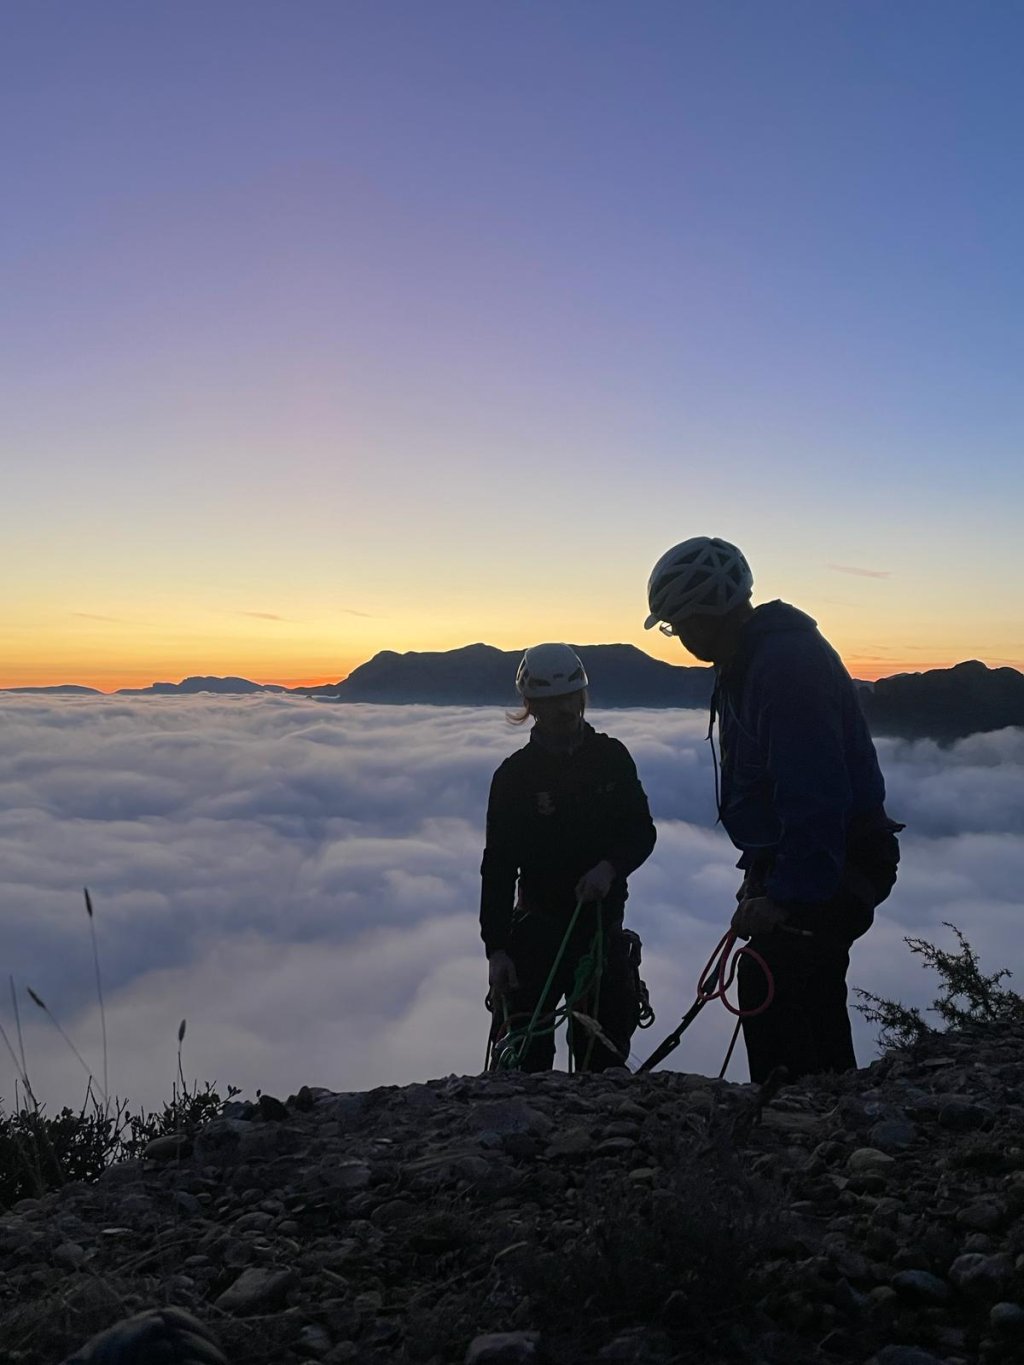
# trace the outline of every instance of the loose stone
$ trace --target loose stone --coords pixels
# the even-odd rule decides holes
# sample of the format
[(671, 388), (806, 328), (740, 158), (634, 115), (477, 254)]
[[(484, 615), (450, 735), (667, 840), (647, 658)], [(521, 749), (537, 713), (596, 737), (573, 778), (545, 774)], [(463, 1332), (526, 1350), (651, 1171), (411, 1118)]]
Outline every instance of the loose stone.
[(465, 1365), (528, 1365), (538, 1359), (539, 1334), (531, 1331), (485, 1334), (473, 1339), (466, 1352)]

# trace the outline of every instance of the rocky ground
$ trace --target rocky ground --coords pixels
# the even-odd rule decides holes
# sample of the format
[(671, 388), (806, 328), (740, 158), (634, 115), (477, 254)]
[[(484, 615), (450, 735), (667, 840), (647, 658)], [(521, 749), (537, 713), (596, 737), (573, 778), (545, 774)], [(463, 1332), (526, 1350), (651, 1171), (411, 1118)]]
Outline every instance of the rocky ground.
[(937, 1036), (911, 1052), (894, 1052), (852, 1076), (780, 1088), (775, 1094), (680, 1073), (463, 1077), (351, 1095), (306, 1088), (286, 1101), (232, 1102), (187, 1145), (158, 1138), (146, 1159), (112, 1167), (97, 1184), (69, 1186), (41, 1200), (25, 1200), (0, 1218), (0, 1365), (55, 1365), (97, 1330), (148, 1305), (180, 1304), (209, 1326), (232, 1362), (475, 1362), (786, 1362), (876, 1362), (887, 1365), (1024, 1360), (1024, 1030)]

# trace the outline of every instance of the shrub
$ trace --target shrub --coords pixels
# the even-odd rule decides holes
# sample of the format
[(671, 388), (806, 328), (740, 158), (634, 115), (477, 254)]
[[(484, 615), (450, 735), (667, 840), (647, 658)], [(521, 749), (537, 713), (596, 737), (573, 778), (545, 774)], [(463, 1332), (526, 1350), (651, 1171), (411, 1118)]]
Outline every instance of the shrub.
[[(946, 1029), (960, 1029), (979, 1025), (1024, 1024), (1024, 998), (1012, 991), (1001, 988), (1000, 983), (1013, 974), (1005, 968), (987, 976), (981, 972), (979, 957), (957, 926), (944, 922), (957, 938), (958, 951), (945, 950), (918, 938), (908, 937), (904, 940), (912, 952), (923, 958), (923, 965), (938, 972), (942, 988), (928, 1011), (938, 1015)], [(912, 1046), (941, 1031), (927, 1023), (918, 1007), (909, 1007), (858, 988), (856, 993), (865, 1003), (856, 1006), (867, 1020), (880, 1026), (878, 1041), (882, 1048)]]
[[(105, 1106), (89, 1094), (86, 1104), (77, 1112), (66, 1106), (50, 1118), (40, 1104), (25, 1104), (8, 1114), (0, 1107), (0, 1211), (25, 1198), (38, 1198), (49, 1190), (73, 1181), (94, 1182), (113, 1162), (138, 1157), (153, 1138), (174, 1133), (191, 1134), (219, 1112), (224, 1101), (210, 1082), (190, 1087), (175, 1082), (171, 1098), (158, 1112), (132, 1111), (121, 1100)], [(236, 1087), (228, 1086), (227, 1099), (240, 1093)]]

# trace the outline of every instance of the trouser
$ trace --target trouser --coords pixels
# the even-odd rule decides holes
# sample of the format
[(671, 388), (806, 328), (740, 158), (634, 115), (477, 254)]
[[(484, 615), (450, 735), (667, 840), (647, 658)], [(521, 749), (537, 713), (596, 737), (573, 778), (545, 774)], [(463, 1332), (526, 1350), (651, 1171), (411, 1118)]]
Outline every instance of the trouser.
[[(779, 1065), (785, 1066), (791, 1079), (829, 1071), (848, 1071), (856, 1068), (847, 1000), (846, 974), (849, 963), (849, 940), (821, 935), (807, 937), (781, 931), (752, 937), (750, 944), (764, 959), (774, 979), (774, 998), (765, 1012), (742, 1020), (751, 1081), (761, 1083)], [(756, 962), (746, 955), (741, 955), (738, 976), (740, 1009), (749, 1011), (764, 1002), (766, 990), (764, 973)]]
[[(639, 1006), (627, 940), (618, 924), (604, 925), (604, 961), (598, 987), (592, 987), (572, 1008), (597, 1022), (615, 1050), (610, 1049), (578, 1020), (569, 1019), (569, 1042), (576, 1070), (598, 1071), (626, 1063), (630, 1041), (639, 1021)], [(555, 916), (533, 913), (514, 921), (509, 951), (516, 968), (519, 983), (508, 999), (510, 1028), (526, 1028), (534, 1013), (568, 925)], [(533, 1036), (521, 1059), (520, 1068), (531, 1073), (552, 1069), (555, 1054), (552, 1014), (562, 999), (572, 994), (578, 964), (591, 948), (595, 933), (595, 908), (585, 905), (541, 1008)], [(498, 1005), (493, 1016), (492, 1039), (501, 1033), (504, 1015)]]
[[(772, 933), (752, 936), (750, 945), (764, 960), (774, 979), (773, 1001), (763, 1013), (742, 1018), (751, 1081), (762, 1083), (776, 1066), (784, 1066), (793, 1080), (805, 1075), (856, 1069), (847, 1001), (847, 974), (850, 947), (873, 923), (877, 888), (857, 869), (848, 864), (836, 895), (827, 901), (791, 909), (785, 928)], [(766, 1000), (765, 976), (757, 961), (745, 954), (740, 959), (738, 978), (740, 1010), (755, 1009)], [(763, 895), (763, 883), (757, 873), (749, 873), (737, 897)]]
[[(852, 832), (839, 888), (830, 900), (792, 908), (787, 921), (787, 930), (752, 937), (750, 944), (764, 959), (774, 978), (774, 999), (764, 1014), (742, 1019), (751, 1080), (762, 1083), (776, 1066), (784, 1065), (792, 1078), (829, 1071), (845, 1071), (857, 1068), (847, 1007), (847, 974), (851, 944), (871, 927), (876, 907), (887, 898), (895, 884), (900, 855), (897, 833), (905, 827), (880, 812), (874, 814), (869, 827)], [(764, 974), (756, 962), (744, 954), (738, 972), (740, 1009), (754, 1009), (765, 1000)], [(748, 871), (737, 898), (762, 895), (772, 865), (770, 857)]]

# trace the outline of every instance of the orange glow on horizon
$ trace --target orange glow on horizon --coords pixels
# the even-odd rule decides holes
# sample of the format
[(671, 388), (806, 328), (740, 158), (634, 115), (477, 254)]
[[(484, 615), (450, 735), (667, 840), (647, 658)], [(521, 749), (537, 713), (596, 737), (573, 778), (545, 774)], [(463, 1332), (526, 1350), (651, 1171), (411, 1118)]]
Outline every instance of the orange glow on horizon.
[[(221, 668), (178, 668), (114, 665), (107, 667), (85, 667), (80, 671), (72, 668), (40, 665), (9, 669), (0, 674), (0, 689), (7, 690), (28, 687), (51, 687), (70, 684), (93, 688), (102, 693), (111, 694), (123, 688), (147, 688), (155, 682), (179, 682), (189, 676), (238, 676), (249, 680), (291, 688), (331, 685), (343, 680), (367, 658), (357, 658), (340, 662), (338, 668), (329, 672), (304, 673), (297, 669), (285, 677), (277, 669), (244, 666)], [(843, 660), (853, 677), (866, 681), (874, 681), (899, 674), (950, 668), (963, 660), (948, 658), (903, 660), (849, 657)], [(1024, 660), (982, 658), (989, 668), (1010, 667), (1024, 672)], [(694, 666), (698, 662), (685, 655), (677, 662)]]
[(88, 666), (81, 669), (44, 665), (9, 668), (0, 673), (0, 690), (27, 688), (46, 688), (67, 685), (74, 685), (92, 688), (104, 694), (113, 694), (124, 688), (146, 688), (157, 682), (179, 683), (189, 676), (241, 677), (247, 680), (291, 688), (329, 685), (344, 679), (362, 660), (344, 661), (334, 673), (299, 674), (294, 677), (281, 677), (275, 668), (215, 667), (157, 667), (114, 665), (107, 667)]

